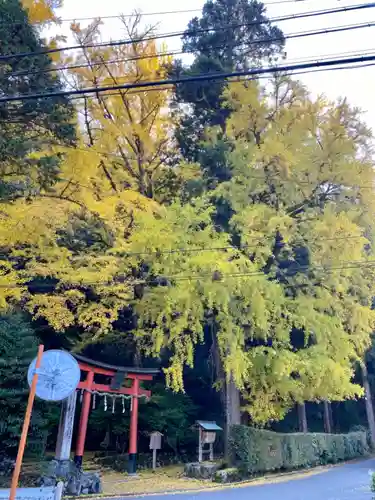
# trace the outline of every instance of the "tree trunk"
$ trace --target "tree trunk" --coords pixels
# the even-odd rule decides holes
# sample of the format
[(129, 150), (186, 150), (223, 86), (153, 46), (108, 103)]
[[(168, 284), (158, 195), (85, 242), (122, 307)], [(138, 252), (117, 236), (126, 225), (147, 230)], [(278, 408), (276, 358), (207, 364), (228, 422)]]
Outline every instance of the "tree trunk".
[(232, 425), (237, 425), (241, 423), (240, 400), (240, 393), (234, 382), (232, 377), (226, 381), (224, 389), (225, 393), (225, 421), (226, 419), (225, 428), (225, 457), (228, 462), (230, 459), (230, 454), (229, 439)]
[(303, 433), (307, 433), (308, 431), (307, 419), (306, 414), (306, 408), (305, 403), (297, 404), (298, 408), (299, 427), (299, 431)]
[(230, 430), (232, 425), (241, 424), (240, 399), (240, 392), (234, 382), (232, 376), (228, 381), (225, 375), (215, 334), (213, 326), (212, 328), (212, 345), (213, 357), (215, 365), (216, 377), (220, 384), (220, 397), (225, 417), (224, 440), (224, 452), (226, 461), (230, 461), (230, 449), (229, 444)]
[(370, 385), (368, 380), (367, 367), (365, 363), (362, 364), (361, 367), (365, 397), (366, 412), (370, 434), (371, 444), (373, 449), (375, 449), (375, 422), (373, 405), (371, 392)]
[(332, 432), (332, 412), (331, 403), (327, 401), (323, 401), (324, 409), (324, 426), (325, 432), (331, 434)]

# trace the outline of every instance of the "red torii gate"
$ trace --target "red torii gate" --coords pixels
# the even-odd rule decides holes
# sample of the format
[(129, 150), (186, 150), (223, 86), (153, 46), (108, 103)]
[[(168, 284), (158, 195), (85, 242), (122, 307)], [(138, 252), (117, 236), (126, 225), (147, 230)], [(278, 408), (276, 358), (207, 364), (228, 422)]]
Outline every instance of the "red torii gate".
[[(160, 373), (158, 369), (120, 367), (92, 360), (83, 356), (74, 354), (79, 364), (81, 371), (86, 373), (85, 380), (79, 383), (78, 388), (83, 390), (83, 395), (81, 412), (78, 433), (75, 456), (75, 462), (78, 466), (82, 466), (82, 461), (83, 455), (92, 395), (93, 391), (131, 396), (130, 436), (129, 443), (129, 473), (136, 473), (136, 467), (137, 443), (138, 409), (139, 397), (150, 397), (152, 392), (141, 388), (141, 381), (151, 381), (156, 374)], [(108, 377), (112, 380), (108, 385), (95, 382), (95, 375), (99, 375)], [(132, 383), (131, 387), (121, 387), (125, 379), (130, 379)]]

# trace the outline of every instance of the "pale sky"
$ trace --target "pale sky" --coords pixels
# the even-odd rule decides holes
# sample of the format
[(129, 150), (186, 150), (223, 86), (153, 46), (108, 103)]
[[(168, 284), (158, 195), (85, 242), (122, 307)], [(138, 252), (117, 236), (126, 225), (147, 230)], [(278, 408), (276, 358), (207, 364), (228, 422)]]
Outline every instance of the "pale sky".
[[(375, 66), (365, 68), (361, 68), (342, 71), (320, 72), (313, 74), (299, 75), (298, 77), (314, 95), (322, 93), (331, 99), (346, 97), (352, 105), (359, 107), (364, 111), (367, 124), (375, 131)], [(375, 55), (375, 45), (373, 41), (375, 32), (375, 26), (340, 33), (326, 34), (286, 41), (287, 62), (293, 62), (299, 60), (319, 60), (325, 56), (346, 57), (351, 53), (366, 52)], [(62, 19), (130, 14), (136, 9), (146, 13), (190, 9), (201, 9), (205, 0), (157, 0), (134, 0), (127, 2), (116, 0), (64, 0), (64, 7), (57, 12)], [(341, 26), (358, 23), (375, 23), (375, 7), (364, 10), (288, 21), (278, 24), (285, 34)], [(271, 5), (270, 2), (276, 0), (264, 0), (269, 18), (317, 10), (367, 3), (361, 0), (305, 0)], [(188, 22), (198, 12), (168, 15), (152, 15), (144, 17), (144, 22), (153, 25), (158, 24), (158, 31), (162, 33), (185, 30)], [(104, 40), (126, 38), (122, 32), (120, 21), (116, 20), (105, 20), (102, 31)], [(180, 49), (180, 39), (167, 39), (168, 50)], [(66, 33), (70, 23), (63, 23), (63, 28)], [(83, 27), (89, 21), (81, 21)]]

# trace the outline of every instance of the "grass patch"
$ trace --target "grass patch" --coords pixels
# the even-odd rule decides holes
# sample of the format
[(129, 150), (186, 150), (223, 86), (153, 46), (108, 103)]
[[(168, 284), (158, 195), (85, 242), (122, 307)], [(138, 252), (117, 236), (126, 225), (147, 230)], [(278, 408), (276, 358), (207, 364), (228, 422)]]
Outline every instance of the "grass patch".
[(135, 476), (129, 476), (126, 474), (105, 470), (101, 472), (104, 495), (138, 494), (145, 493), (161, 493), (167, 491), (199, 490), (203, 488), (215, 487), (215, 484), (208, 480), (200, 480), (192, 478), (188, 478), (183, 475), (183, 466), (176, 465), (172, 465), (152, 471), (148, 470), (141, 471)]

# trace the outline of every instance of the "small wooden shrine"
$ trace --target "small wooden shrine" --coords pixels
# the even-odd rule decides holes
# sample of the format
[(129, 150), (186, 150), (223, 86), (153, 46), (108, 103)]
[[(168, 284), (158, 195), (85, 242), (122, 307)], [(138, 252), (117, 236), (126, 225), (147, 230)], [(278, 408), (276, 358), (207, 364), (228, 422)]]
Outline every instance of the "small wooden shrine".
[[(209, 454), (209, 460), (213, 461), (214, 457), (213, 450), (213, 446), (216, 439), (217, 432), (224, 430), (213, 421), (197, 421), (196, 425), (198, 429), (199, 435), (198, 461), (202, 463), (204, 454)], [(204, 445), (208, 444), (208, 450)]]

